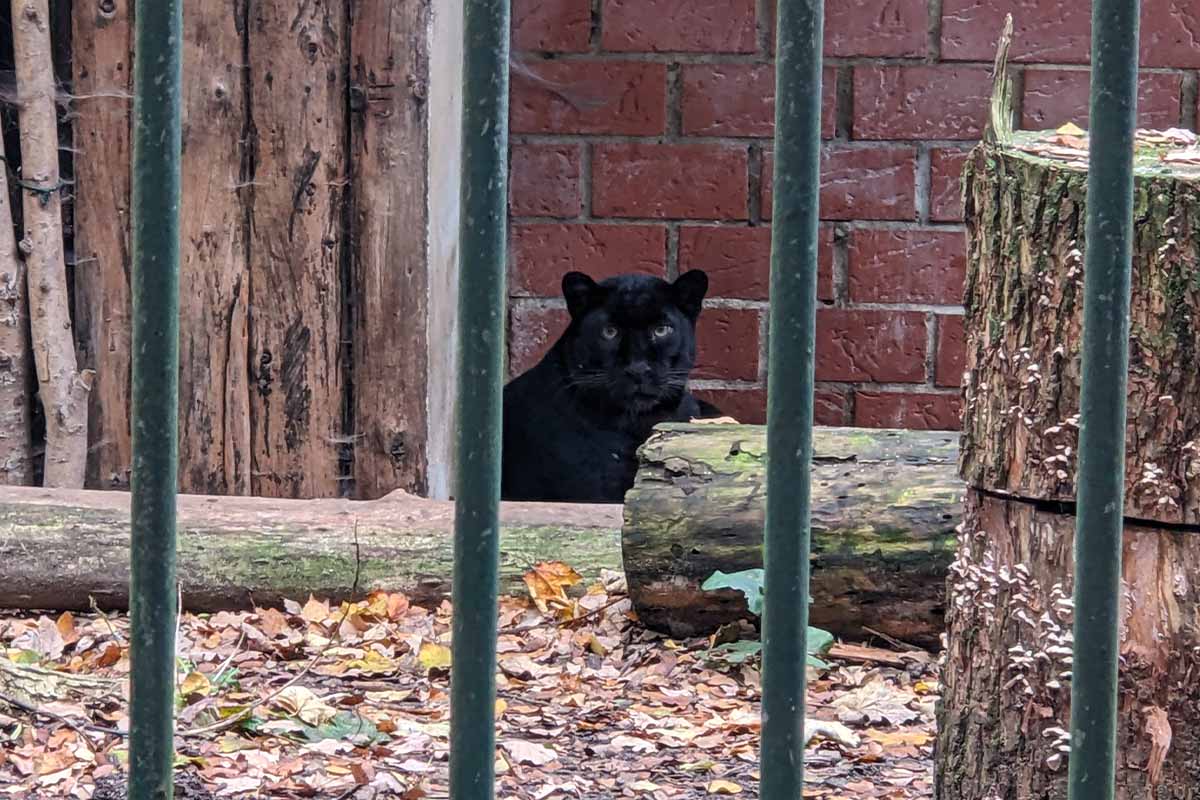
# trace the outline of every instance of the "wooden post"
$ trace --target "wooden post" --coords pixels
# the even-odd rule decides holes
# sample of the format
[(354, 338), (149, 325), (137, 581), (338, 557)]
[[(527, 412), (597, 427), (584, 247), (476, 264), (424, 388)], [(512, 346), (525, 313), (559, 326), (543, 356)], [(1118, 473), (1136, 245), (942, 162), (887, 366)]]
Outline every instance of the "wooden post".
[(80, 364), (95, 372), (89, 407), (89, 459), (86, 484), (98, 488), (128, 488), (132, 446), (129, 430), (131, 334), (129, 273), (131, 269), (129, 225), (130, 183), (131, 0), (118, 0), (110, 4), (76, 4), (73, 13), (72, 53), (74, 102), (74, 185), (75, 307)]
[(343, 406), (346, 381), (342, 342), (345, 337), (343, 293), (346, 268), (344, 203), (347, 195), (346, 43), (347, 23), (341, 4), (317, 4), (295, 0), (263, 0), (250, 4), (247, 41), (252, 167), (248, 179), (254, 182), (250, 210), (249, 358), (252, 384), (250, 396), (251, 490), (254, 495), (290, 497), (336, 496), (342, 483), (338, 454), (346, 434)]
[(75, 488), (84, 486), (88, 438), (88, 394), (92, 386), (93, 372), (77, 368), (63, 247), (55, 83), (51, 45), (48, 0), (13, 0), (12, 12), (15, 61), (20, 113), (24, 236), (20, 248), (25, 252), (28, 274), (31, 338), (41, 403), (46, 415), (45, 486)]
[(7, 170), (2, 168), (5, 157), (4, 142), (0, 136), (0, 484), (23, 485), (28, 483), (31, 476), (31, 412), (28, 392), (30, 351), (29, 346), (28, 309), (24, 262), (17, 250)]
[(428, 5), (424, 3), (359, 2), (351, 2), (350, 73), (353, 255), (352, 260), (353, 312), (354, 482), (356, 498), (373, 499), (397, 488), (422, 493), (426, 488), (426, 409), (428, 361), (424, 342), (427, 335), (428, 277), (425, 265), (427, 169)]
[(184, 3), (184, 144), (182, 205), (180, 327), (180, 487), (183, 492), (217, 494), (248, 494), (251, 486), (250, 381), (247, 353), (251, 279), (248, 262), (249, 220), (246, 210), (254, 189), (249, 180), (252, 149), (248, 137), (246, 70), (242, 67), (247, 4), (188, 2)]

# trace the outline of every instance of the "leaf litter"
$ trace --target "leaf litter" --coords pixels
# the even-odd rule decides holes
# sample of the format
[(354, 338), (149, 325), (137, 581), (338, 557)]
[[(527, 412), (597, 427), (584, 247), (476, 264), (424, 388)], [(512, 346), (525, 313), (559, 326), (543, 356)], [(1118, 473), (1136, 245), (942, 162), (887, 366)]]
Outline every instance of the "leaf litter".
[[(415, 607), (401, 594), (374, 592), (359, 602), (335, 604), (319, 598), (249, 611), (181, 615), (177, 658), (176, 797), (185, 800), (264, 797), (345, 800), (446, 798), (447, 786), (451, 606)], [(536, 565), (526, 577), (527, 597), (502, 597), (499, 613), (497, 689), (497, 797), (506, 800), (757, 797), (761, 688), (757, 657), (733, 661), (711, 656), (718, 639), (671, 640), (639, 626), (618, 573), (588, 587), (570, 566), (551, 562)], [(125, 614), (0, 614), (0, 798), (123, 800), (128, 753), (129, 622)], [(933, 660), (928, 654), (838, 644), (827, 654), (828, 668), (810, 668), (805, 798), (911, 800), (931, 796), (933, 708), (938, 688)]]

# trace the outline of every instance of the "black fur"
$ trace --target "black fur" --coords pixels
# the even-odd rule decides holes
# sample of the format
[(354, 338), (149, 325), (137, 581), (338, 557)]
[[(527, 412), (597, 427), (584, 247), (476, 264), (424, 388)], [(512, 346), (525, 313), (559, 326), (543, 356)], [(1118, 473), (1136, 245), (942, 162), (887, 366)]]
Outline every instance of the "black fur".
[(572, 322), (540, 363), (508, 384), (504, 389), (502, 497), (508, 500), (620, 503), (635, 479), (637, 450), (658, 422), (720, 416), (720, 411), (690, 394), (686, 385), (695, 360), (695, 325), (708, 284), (706, 274), (694, 269), (671, 283), (645, 275), (623, 275), (597, 283), (579, 271), (566, 274), (561, 284)]

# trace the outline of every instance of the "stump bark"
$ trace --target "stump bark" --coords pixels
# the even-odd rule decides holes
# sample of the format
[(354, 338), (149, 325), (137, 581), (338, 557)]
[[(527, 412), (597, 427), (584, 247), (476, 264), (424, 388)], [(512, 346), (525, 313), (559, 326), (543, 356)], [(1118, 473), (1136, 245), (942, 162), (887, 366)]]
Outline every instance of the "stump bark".
[[(1086, 151), (1046, 146), (1048, 134), (1017, 132), (1003, 142), (984, 142), (969, 157), (963, 178), (969, 261), (965, 303), (966, 366), (960, 468), (969, 488), (960, 541), (948, 582), (947, 640), (935, 762), (935, 796), (942, 800), (1065, 800), (1069, 743), (1075, 480), (1080, 407)], [(1200, 758), (1200, 585), (1200, 460), (1200, 382), (1195, 315), (1200, 302), (1200, 188), (1144, 146), (1137, 155), (1128, 404), (1117, 793), (1122, 800), (1195, 798)]]
[[(1003, 798), (1066, 798), (1069, 748), (1074, 516), (1041, 509), (1033, 503), (972, 493), (967, 499), (962, 537), (949, 579), (948, 644), (938, 725), (935, 795), (940, 800)], [(1197, 796), (1196, 777), (1200, 768), (1200, 626), (1200, 535), (1129, 523), (1124, 532), (1121, 626), (1122, 630), (1117, 778), (1119, 800), (1190, 800)]]
[[(955, 474), (956, 435), (932, 432), (818, 428), (814, 435), (811, 624), (841, 635), (860, 639), (869, 628), (918, 645), (933, 646), (943, 629), (944, 579), (952, 556), (955, 527), (960, 520), (962, 484)], [(630, 597), (643, 624), (678, 637), (710, 633), (722, 624), (750, 616), (740, 593), (729, 590), (708, 593), (699, 587), (716, 571), (730, 572), (761, 567), (765, 496), (766, 429), (760, 425), (662, 424), (640, 450), (640, 465), (634, 487), (626, 494), (622, 547)]]

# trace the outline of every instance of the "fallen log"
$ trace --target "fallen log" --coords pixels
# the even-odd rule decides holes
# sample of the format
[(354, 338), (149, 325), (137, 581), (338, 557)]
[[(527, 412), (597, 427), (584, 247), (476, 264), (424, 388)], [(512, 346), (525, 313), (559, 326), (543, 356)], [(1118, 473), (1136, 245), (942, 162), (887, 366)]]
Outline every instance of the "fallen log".
[[(185, 609), (202, 611), (276, 604), (285, 598), (304, 600), (309, 594), (339, 600), (376, 588), (405, 592), (417, 603), (436, 603), (450, 594), (454, 503), (426, 500), (398, 491), (377, 500), (289, 500), (266, 498), (180, 495), (178, 573)], [(4, 579), (0, 584), (0, 608), (87, 609), (90, 596), (103, 609), (127, 608), (129, 569), (129, 495), (122, 492), (0, 487), (0, 556)], [(521, 575), (540, 560), (564, 560), (588, 579), (598, 578), (601, 568), (620, 569), (620, 507), (508, 503), (502, 504), (501, 557), (501, 590), (510, 593), (524, 592)]]
[[(945, 579), (955, 546), (954, 528), (960, 523), (964, 484), (956, 475), (957, 434), (950, 433), (818, 427), (813, 434), (811, 624), (850, 638), (861, 638), (870, 629), (913, 644), (934, 647), (943, 628)], [(724, 623), (750, 616), (741, 594), (733, 590), (704, 591), (699, 586), (716, 571), (731, 572), (762, 567), (762, 535), (765, 512), (765, 427), (743, 425), (663, 424), (641, 449), (636, 483), (626, 496), (622, 539), (624, 567), (633, 606), (646, 626), (680, 637), (709, 633)]]

